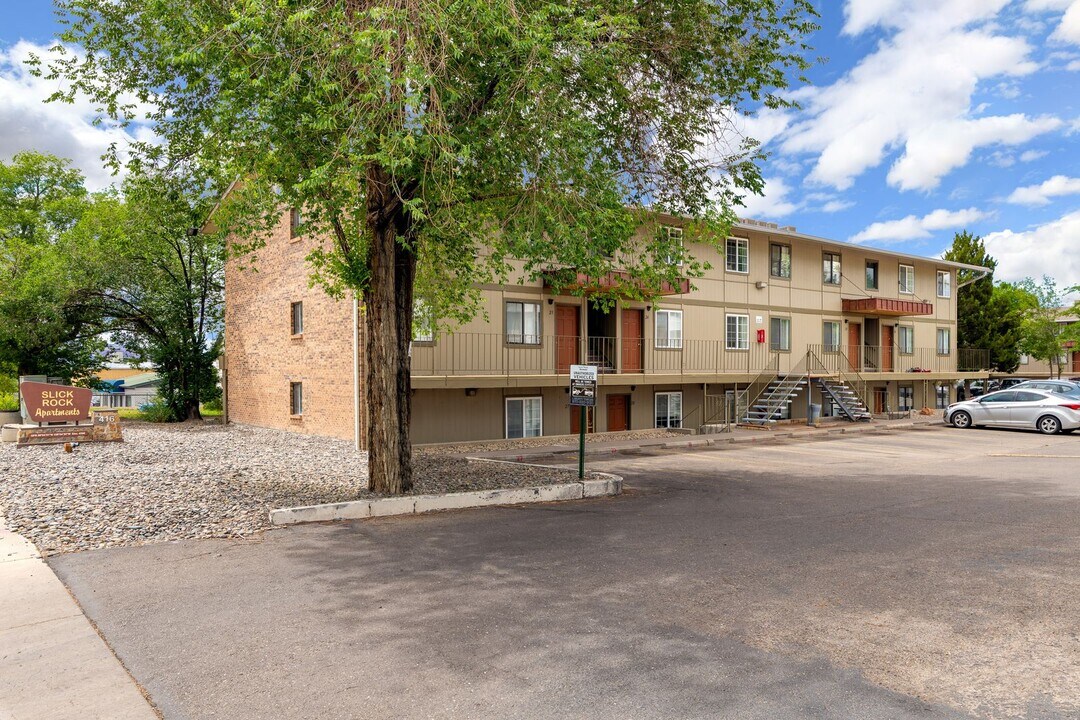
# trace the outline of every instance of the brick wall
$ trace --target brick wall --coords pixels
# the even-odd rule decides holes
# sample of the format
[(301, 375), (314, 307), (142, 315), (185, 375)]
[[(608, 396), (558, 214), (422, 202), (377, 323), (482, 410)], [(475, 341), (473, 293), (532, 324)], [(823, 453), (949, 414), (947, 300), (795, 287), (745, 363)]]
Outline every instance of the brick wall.
[[(275, 233), (263, 248), (241, 259), (232, 258), (226, 263), (225, 310), (225, 348), (229, 419), (234, 422), (334, 437), (354, 440), (353, 303), (351, 299), (333, 300), (320, 287), (309, 288), (310, 269), (305, 259), (317, 242), (308, 238), (290, 239), (289, 216), (285, 211)], [(290, 384), (294, 382), (303, 382), (303, 415), (298, 418), (290, 417)], [(303, 301), (303, 336), (291, 337), (291, 303)]]

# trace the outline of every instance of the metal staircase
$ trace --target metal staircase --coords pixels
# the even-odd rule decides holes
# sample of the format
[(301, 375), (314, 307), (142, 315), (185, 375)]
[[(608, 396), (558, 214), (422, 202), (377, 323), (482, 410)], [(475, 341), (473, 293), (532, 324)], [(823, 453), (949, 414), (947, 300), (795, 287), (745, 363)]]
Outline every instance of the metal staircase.
[(808, 383), (808, 376), (804, 374), (789, 374), (778, 376), (768, 384), (764, 390), (747, 410), (740, 420), (743, 424), (763, 426), (772, 424), (782, 417), (784, 409), (789, 406), (793, 399)]
[(868, 422), (872, 420), (872, 416), (860, 395), (842, 380), (823, 377), (815, 378), (815, 382), (821, 391), (823, 400), (831, 402), (833, 408), (833, 412), (844, 416), (849, 420), (855, 422)]

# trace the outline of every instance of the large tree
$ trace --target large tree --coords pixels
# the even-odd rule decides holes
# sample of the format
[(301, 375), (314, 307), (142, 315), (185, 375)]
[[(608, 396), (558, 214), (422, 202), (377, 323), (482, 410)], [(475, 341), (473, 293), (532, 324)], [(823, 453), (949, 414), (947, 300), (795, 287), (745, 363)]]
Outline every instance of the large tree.
[(63, 377), (67, 380), (87, 378), (100, 364), (102, 319), (87, 310), (80, 274), (79, 249), (72, 243), (71, 232), (90, 206), (101, 199), (87, 194), (82, 175), (63, 159), (33, 151), (17, 154), (10, 163), (0, 163), (0, 319), (0, 366), (8, 364), (17, 375), (45, 374)]
[(161, 374), (160, 400), (167, 405), (174, 421), (201, 419), (200, 403), (217, 394), (216, 360), (222, 345), (224, 241), (221, 231), (200, 228), (215, 201), (211, 180), (185, 162), (166, 169), (144, 168), (124, 181), (121, 195), (94, 205), (72, 232), (85, 255), (84, 274), (88, 277), (86, 299), (99, 317), (108, 318), (111, 335)]
[(1015, 288), (1030, 300), (1025, 308), (1021, 330), (1020, 350), (1036, 359), (1045, 361), (1049, 364), (1051, 377), (1060, 377), (1063, 369), (1063, 357), (1067, 356), (1068, 349), (1080, 340), (1080, 323), (1070, 323), (1064, 322), (1078, 307), (1066, 308), (1066, 295), (1080, 291), (1080, 287), (1059, 288), (1053, 278), (1044, 275), (1040, 284), (1029, 277), (1016, 284)]
[(989, 354), (989, 369), (1004, 373), (1011, 373), (1019, 366), (1020, 356), (1021, 324), (1026, 303), (1013, 287), (995, 283), (994, 274), (997, 262), (987, 251), (981, 237), (965, 231), (955, 234), (952, 246), (944, 253), (943, 258), (950, 261), (985, 267), (991, 272), (982, 277), (977, 271), (962, 269), (957, 272), (957, 306), (958, 346), (988, 350)]
[[(112, 118), (131, 118), (139, 101), (154, 104), (150, 119), (173, 150), (221, 162), (226, 173), (243, 180), (216, 221), (257, 246), (284, 206), (302, 207), (306, 231), (330, 239), (311, 255), (317, 278), (333, 293), (355, 292), (363, 301), (366, 336), (366, 401), (371, 488), (398, 493), (411, 487), (409, 345), (416, 290), (434, 316), (462, 319), (477, 310), (475, 283), (572, 271), (600, 277), (615, 269), (629, 270), (627, 281), (607, 294), (648, 297), (682, 276), (699, 276), (703, 266), (660, 234), (642, 245), (632, 239), (645, 209), (675, 213), (699, 221), (688, 239), (722, 239), (739, 190), (761, 191), (757, 144), (738, 135), (736, 117), (750, 106), (787, 104), (780, 94), (806, 66), (804, 37), (815, 29), (810, 0), (319, 0), (58, 0), (65, 40), (86, 50), (55, 63), (48, 72), (68, 78), (70, 93), (88, 92)], [(134, 158), (155, 154), (156, 144), (134, 148)]]

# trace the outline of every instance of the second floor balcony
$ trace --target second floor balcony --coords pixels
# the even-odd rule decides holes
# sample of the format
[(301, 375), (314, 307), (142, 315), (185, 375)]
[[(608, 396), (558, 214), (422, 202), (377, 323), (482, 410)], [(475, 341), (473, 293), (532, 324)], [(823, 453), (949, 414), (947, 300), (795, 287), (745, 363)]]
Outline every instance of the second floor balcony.
[(724, 339), (666, 339), (540, 335), (509, 336), (501, 333), (448, 333), (427, 342), (414, 342), (411, 352), (413, 378), (552, 378), (568, 375), (571, 364), (594, 364), (602, 375), (624, 375), (629, 382), (693, 376), (694, 380), (715, 381), (758, 374), (769, 367), (781, 373), (798, 370), (809, 351), (818, 356), (824, 365), (852, 372), (890, 379), (894, 377), (978, 373), (987, 369), (989, 354), (986, 350), (923, 348), (902, 349), (894, 346), (805, 345), (801, 347), (779, 348), (746, 337), (733, 344)]

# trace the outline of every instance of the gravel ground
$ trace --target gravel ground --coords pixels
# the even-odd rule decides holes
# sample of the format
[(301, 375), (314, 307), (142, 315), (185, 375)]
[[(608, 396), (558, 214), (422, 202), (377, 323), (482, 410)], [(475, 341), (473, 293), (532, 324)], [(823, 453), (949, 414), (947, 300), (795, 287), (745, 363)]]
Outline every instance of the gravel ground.
[[(273, 508), (336, 502), (376, 496), (366, 490), (367, 457), (347, 442), (260, 428), (206, 424), (161, 425), (129, 424), (124, 427), (125, 442), (84, 444), (68, 455), (61, 446), (17, 448), (11, 443), (0, 444), (0, 509), (10, 528), (31, 539), (45, 555), (186, 538), (243, 537), (269, 528), (268, 511)], [(573, 471), (495, 463), (474, 463), (444, 455), (418, 453), (414, 459), (414, 494), (424, 494), (551, 484), (575, 479)]]
[[(515, 449), (527, 449), (554, 445), (577, 444), (579, 440), (579, 435), (565, 435), (561, 436), (548, 436), (510, 440), (500, 440), (419, 446), (417, 452), (428, 454), (458, 454)], [(673, 432), (662, 429), (647, 429), (635, 431), (593, 433), (586, 435), (586, 444), (601, 442), (627, 440), (637, 440), (663, 438), (672, 439), (685, 439), (688, 434)]]

